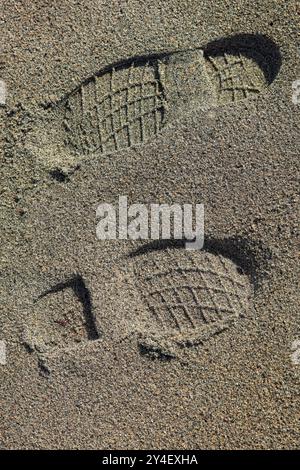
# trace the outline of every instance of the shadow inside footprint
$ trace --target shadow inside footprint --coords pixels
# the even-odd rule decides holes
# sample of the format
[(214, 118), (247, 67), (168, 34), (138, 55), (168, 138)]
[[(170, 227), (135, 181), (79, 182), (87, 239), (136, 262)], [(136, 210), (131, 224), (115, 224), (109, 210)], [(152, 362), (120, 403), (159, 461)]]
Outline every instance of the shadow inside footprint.
[(80, 275), (76, 275), (68, 280), (57, 284), (39, 296), (38, 300), (50, 294), (61, 292), (67, 289), (71, 288), (79, 301), (82, 305), (83, 309), (84, 324), (86, 331), (87, 339), (91, 340), (95, 340), (99, 338), (99, 334), (95, 323), (95, 319), (92, 310), (92, 305), (90, 293), (83, 279)]
[(220, 104), (225, 104), (229, 102), (234, 102), (251, 97), (253, 95), (260, 93), (262, 89), (270, 85), (276, 77), (281, 67), (281, 55), (278, 46), (270, 39), (265, 36), (257, 34), (239, 34), (234, 36), (221, 38), (210, 43), (204, 48), (204, 53), (208, 66), (208, 70), (217, 93)]
[(97, 340), (100, 336), (98, 327), (93, 312), (91, 297), (90, 293), (83, 279), (80, 275), (77, 274), (68, 279), (55, 285), (43, 293), (34, 301), (32, 314), (27, 321), (23, 331), (23, 343), (28, 352), (36, 352), (40, 368), (48, 369), (47, 362), (48, 358), (67, 349), (89, 341)]

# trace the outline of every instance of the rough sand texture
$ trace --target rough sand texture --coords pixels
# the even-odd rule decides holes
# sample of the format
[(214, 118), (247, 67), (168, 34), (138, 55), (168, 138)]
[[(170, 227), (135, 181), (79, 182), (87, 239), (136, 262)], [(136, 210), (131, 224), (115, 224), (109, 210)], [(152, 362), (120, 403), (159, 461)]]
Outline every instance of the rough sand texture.
[[(122, 448), (213, 448), (297, 448), (299, 444), (299, 408), (300, 366), (291, 363), (292, 342), (300, 338), (299, 302), (299, 105), (292, 103), (292, 82), (300, 78), (299, 4), (295, 1), (262, 0), (202, 1), (72, 1), (25, 0), (21, 2), (3, 0), (0, 13), (1, 37), (0, 77), (7, 85), (7, 104), (0, 108), (1, 169), (1, 290), (0, 337), (7, 343), (7, 366), (0, 365), (0, 448)], [(151, 245), (141, 241), (98, 241), (95, 235), (97, 205), (101, 202), (117, 203), (119, 195), (128, 195), (128, 203), (205, 203), (205, 250), (197, 254), (171, 244)]]

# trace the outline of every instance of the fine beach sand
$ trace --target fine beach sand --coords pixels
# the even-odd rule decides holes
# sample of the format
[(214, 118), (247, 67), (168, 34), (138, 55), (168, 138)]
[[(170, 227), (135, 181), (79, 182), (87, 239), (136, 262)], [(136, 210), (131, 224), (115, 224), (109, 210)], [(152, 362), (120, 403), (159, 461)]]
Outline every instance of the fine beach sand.
[[(300, 343), (299, 286), (299, 105), (292, 100), (292, 83), (300, 77), (299, 2), (288, 0), (234, 0), (94, 1), (2, 0), (0, 9), (1, 44), (0, 77), (7, 87), (6, 105), (0, 105), (1, 256), (0, 263), (0, 340), (6, 343), (7, 363), (0, 366), (0, 449), (294, 449), (299, 447), (299, 412), (300, 362), (297, 350)], [(205, 204), (205, 242), (203, 251), (185, 251), (183, 243), (122, 240), (96, 240), (96, 207), (103, 202), (117, 205), (120, 194), (128, 196), (128, 203)]]

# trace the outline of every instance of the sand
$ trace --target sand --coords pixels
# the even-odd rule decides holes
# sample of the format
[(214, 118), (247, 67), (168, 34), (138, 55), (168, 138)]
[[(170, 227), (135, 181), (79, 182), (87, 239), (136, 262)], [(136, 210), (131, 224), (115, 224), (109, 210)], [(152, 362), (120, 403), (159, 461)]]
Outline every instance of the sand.
[[(292, 449), (299, 447), (299, 397), (300, 375), (296, 341), (300, 339), (299, 306), (299, 105), (292, 101), (292, 83), (300, 78), (299, 7), (296, 1), (142, 1), (28, 1), (16, 2), (3, 0), (0, 13), (1, 35), (0, 79), (7, 85), (6, 105), (0, 105), (1, 177), (1, 292), (0, 339), (7, 344), (7, 363), (0, 365), (0, 448), (11, 449)], [(188, 251), (179, 243), (157, 244), (142, 240), (97, 240), (96, 235), (96, 207), (103, 202), (117, 204), (120, 195), (127, 195), (128, 203), (205, 204), (205, 246), (200, 252)], [(237, 83), (219, 82), (228, 63), (237, 68)], [(105, 127), (111, 106), (117, 109), (119, 131)], [(122, 108), (122, 99), (138, 104), (138, 120), (131, 105)]]

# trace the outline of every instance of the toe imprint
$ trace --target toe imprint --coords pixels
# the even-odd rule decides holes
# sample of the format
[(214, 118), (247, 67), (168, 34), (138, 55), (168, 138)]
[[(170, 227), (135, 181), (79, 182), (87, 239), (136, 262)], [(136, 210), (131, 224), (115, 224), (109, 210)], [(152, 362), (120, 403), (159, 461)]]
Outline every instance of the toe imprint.
[(137, 259), (134, 271), (138, 288), (141, 293), (145, 310), (144, 333), (156, 339), (156, 344), (178, 344), (187, 346), (200, 343), (208, 339), (214, 334), (229, 328), (232, 324), (245, 316), (251, 307), (250, 302), (252, 294), (252, 288), (248, 276), (240, 273), (237, 265), (226, 257), (206, 252), (191, 252), (181, 249), (167, 249), (159, 252), (153, 252), (147, 256), (143, 255)]
[(238, 101), (249, 98), (253, 95), (260, 93), (267, 85), (267, 81), (261, 68), (257, 65), (262, 58), (256, 53), (253, 59), (249, 57), (241, 52), (236, 52), (228, 53), (224, 52), (222, 55), (208, 56), (207, 61), (209, 74), (216, 90), (218, 101), (220, 104), (224, 104)]

